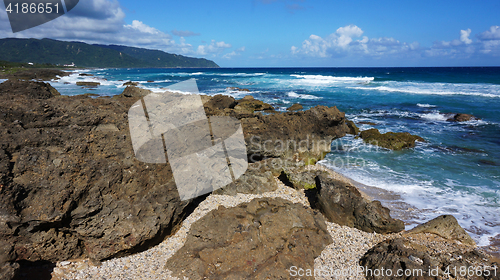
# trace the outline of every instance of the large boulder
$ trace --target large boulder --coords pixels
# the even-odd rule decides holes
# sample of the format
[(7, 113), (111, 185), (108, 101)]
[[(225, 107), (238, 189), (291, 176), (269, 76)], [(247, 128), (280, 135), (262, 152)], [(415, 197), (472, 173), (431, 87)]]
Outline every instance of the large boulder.
[(455, 217), (451, 215), (442, 215), (423, 224), (419, 225), (405, 233), (407, 234), (426, 233), (430, 233), (438, 235), (446, 239), (459, 241), (463, 243), (468, 245), (475, 246), (475, 242), (459, 224)]
[(317, 206), (329, 221), (342, 225), (356, 228), (367, 232), (388, 233), (399, 232), (404, 230), (404, 224), (402, 220), (393, 219), (390, 215), (390, 210), (382, 205), (379, 201), (370, 201), (361, 194), (357, 188), (348, 183), (330, 178), (321, 173), (316, 179), (317, 199)]
[(348, 134), (354, 135), (358, 135), (360, 131), (360, 130), (353, 121), (349, 120), (346, 120), (346, 123), (349, 128), (349, 130)]
[(303, 106), (301, 104), (297, 103), (294, 104), (288, 108), (287, 107), (287, 111), (298, 111), (303, 109)]
[(387, 149), (396, 150), (400, 150), (406, 148), (411, 148), (415, 147), (415, 142), (418, 141), (424, 142), (425, 141), (422, 137), (411, 134), (407, 132), (402, 132), (396, 133), (392, 132), (388, 132), (384, 134), (381, 134), (378, 129), (374, 128), (360, 132), (360, 136), (364, 142), (382, 147)]
[(172, 270), (175, 276), (182, 278), (199, 279), (291, 279), (289, 268), (298, 264), (305, 269), (314, 269), (314, 260), (328, 244), (332, 242), (323, 217), (309, 208), (281, 199), (259, 198), (232, 208), (221, 207), (212, 211), (192, 225), (184, 246), (167, 261), (166, 268)]
[(18, 266), (14, 262), (58, 261), (83, 257), (99, 260), (131, 253), (156, 244), (173, 231), (188, 213), (191, 201), (180, 201), (170, 167), (164, 164), (147, 164), (136, 160), (130, 139), (127, 118), (127, 111), (137, 98), (92, 98), (84, 96), (59, 96), (45, 83), (10, 81), (0, 85), (0, 94), (3, 100), (0, 105), (0, 181), (0, 266), (13, 272)]
[(248, 95), (243, 98), (237, 101), (237, 105), (234, 108), (236, 112), (245, 114), (248, 113), (252, 113), (256, 111), (273, 111), (274, 109), (271, 105), (264, 102), (260, 100), (254, 99), (252, 95)]
[(255, 163), (250, 163), (245, 173), (233, 182), (226, 186), (213, 192), (216, 194), (223, 195), (235, 195), (239, 193), (250, 194), (261, 194), (266, 192), (270, 192), (276, 190), (278, 186), (272, 171), (268, 170), (268, 168), (259, 162)]

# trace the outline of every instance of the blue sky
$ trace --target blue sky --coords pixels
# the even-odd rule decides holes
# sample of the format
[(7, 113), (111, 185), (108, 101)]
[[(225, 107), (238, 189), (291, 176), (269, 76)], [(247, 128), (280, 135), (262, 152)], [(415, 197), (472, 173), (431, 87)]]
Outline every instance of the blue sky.
[(426, 1), (360, 1), (258, 0), (176, 1), (95, 0), (81, 0), (79, 4), (68, 14), (46, 24), (18, 33), (12, 33), (4, 7), (0, 12), (0, 37), (48, 38), (106, 44), (118, 44), (164, 50), (168, 52), (211, 59), (223, 67), (282, 67), (315, 66), (328, 67), (361, 66), (500, 66), (500, 1)]

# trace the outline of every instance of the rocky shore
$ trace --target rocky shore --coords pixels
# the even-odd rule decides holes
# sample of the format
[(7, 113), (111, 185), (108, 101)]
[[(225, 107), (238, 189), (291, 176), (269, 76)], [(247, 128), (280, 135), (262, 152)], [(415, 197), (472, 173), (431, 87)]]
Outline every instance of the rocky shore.
[[(33, 274), (55, 279), (216, 279), (313, 279), (306, 272), (316, 272), (317, 279), (333, 279), (331, 273), (348, 269), (411, 268), (422, 269), (429, 280), (444, 277), (448, 266), (492, 267), (499, 264), (497, 260), (478, 249), (468, 235), (451, 216), (440, 217), (412, 231), (404, 232), (404, 222), (390, 217), (390, 211), (378, 201), (373, 201), (345, 178), (316, 164), (330, 149), (331, 141), (350, 133), (359, 134), (336, 107), (317, 106), (307, 110), (294, 109), (287, 112), (275, 112), (272, 106), (250, 96), (239, 100), (226, 96), (202, 96), (207, 116), (229, 116), (239, 119), (242, 125), (250, 164), (246, 173), (231, 184), (208, 195), (181, 202), (169, 164), (146, 164), (135, 159), (127, 118), (128, 109), (140, 98), (150, 93), (133, 85), (128, 86), (122, 94), (114, 97), (62, 96), (47, 83), (12, 79), (1, 84), (0, 125), (0, 279), (27, 279)], [(389, 279), (358, 273), (338, 279)], [(387, 147), (410, 148), (389, 135)], [(405, 133), (410, 142), (424, 140)], [(438, 268), (439, 277), (431, 276), (431, 268)], [(475, 279), (498, 279), (499, 269), (496, 278), (483, 275)], [(461, 278), (455, 274), (451, 279)]]

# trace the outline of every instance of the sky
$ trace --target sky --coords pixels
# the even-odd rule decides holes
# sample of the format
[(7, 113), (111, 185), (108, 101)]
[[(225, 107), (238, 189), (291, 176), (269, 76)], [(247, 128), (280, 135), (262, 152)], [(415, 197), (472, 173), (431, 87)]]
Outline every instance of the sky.
[(167, 52), (210, 59), (222, 67), (407, 67), (432, 66), (500, 66), (500, 0), (453, 0), (390, 1), (386, 0), (315, 1), (311, 0), (213, 0), (209, 1), (177, 0), (151, 0), (147, 1), (127, 0), (80, 0), (77, 6), (67, 14), (37, 27), (12, 34), (4, 4), (0, 5), (0, 38), (47, 38), (69, 41), (80, 41), (88, 43), (115, 44), (162, 50)]

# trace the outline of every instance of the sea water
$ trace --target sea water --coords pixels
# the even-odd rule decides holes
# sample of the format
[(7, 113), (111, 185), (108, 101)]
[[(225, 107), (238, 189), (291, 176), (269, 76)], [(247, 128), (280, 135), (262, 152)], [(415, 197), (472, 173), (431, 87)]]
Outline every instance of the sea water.
[[(141, 83), (140, 87), (158, 91), (172, 84), (192, 78), (196, 78), (200, 93), (209, 95), (224, 94), (239, 98), (249, 94), (274, 106), (276, 110), (283, 111), (294, 103), (301, 103), (306, 109), (317, 105), (336, 106), (363, 130), (376, 128), (383, 132), (408, 132), (423, 137), (427, 142), (417, 144), (415, 148), (401, 151), (392, 151), (364, 144), (362, 140), (350, 135), (332, 142), (332, 152), (320, 163), (361, 183), (383, 189), (395, 194), (404, 202), (409, 211), (418, 211), (417, 215), (401, 216), (410, 227), (443, 214), (453, 214), (480, 246), (488, 246), (494, 237), (500, 238), (500, 68), (476, 68), (225, 68), (215, 69), (107, 69), (77, 70), (71, 75), (50, 83), (63, 94), (70, 95), (90, 93), (106, 96), (120, 94), (124, 88), (123, 83), (130, 80)], [(454, 112), (472, 114), (480, 119), (461, 123), (447, 121)], [(77, 81), (98, 81), (101, 85), (93, 90), (76, 86)], [(95, 76), (78, 76), (83, 72)], [(244, 88), (250, 91), (237, 90), (233, 87)]]

